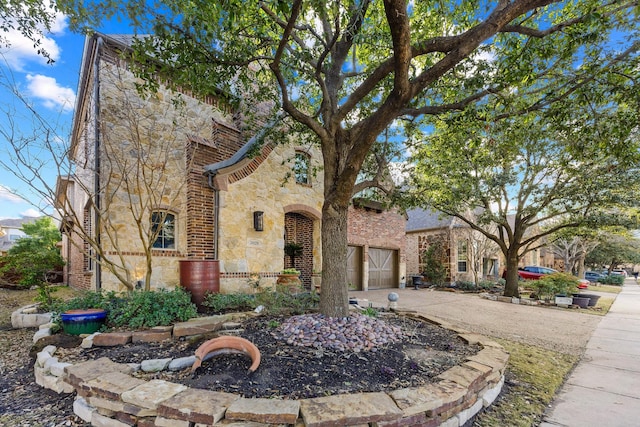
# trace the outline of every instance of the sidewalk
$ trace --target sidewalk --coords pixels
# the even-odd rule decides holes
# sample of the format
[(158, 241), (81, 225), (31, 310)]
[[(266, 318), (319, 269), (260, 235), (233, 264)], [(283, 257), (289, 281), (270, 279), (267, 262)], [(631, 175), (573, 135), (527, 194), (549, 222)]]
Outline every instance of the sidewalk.
[(626, 280), (622, 292), (618, 295), (609, 312), (597, 326), (587, 345), (584, 355), (564, 385), (541, 423), (539, 427), (587, 427), (592, 426), (623, 427), (640, 426), (640, 287), (632, 278)]

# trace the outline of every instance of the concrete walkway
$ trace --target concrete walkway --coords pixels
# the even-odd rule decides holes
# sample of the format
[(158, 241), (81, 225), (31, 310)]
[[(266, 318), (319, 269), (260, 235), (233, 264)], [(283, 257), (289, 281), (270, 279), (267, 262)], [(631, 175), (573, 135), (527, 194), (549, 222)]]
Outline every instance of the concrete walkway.
[(616, 299), (608, 313), (597, 326), (588, 343), (583, 357), (557, 396), (539, 427), (563, 426), (598, 427), (623, 427), (640, 426), (640, 286), (632, 279), (627, 279), (621, 292)]

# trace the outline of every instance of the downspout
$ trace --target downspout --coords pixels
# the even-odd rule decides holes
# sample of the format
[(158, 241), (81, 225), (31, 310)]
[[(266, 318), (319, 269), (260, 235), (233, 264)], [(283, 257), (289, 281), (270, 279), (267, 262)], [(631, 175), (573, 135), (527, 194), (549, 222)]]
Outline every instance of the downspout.
[[(95, 204), (94, 213), (95, 238), (97, 246), (101, 248), (100, 228), (100, 211), (101, 207), (100, 186), (100, 169), (101, 165), (99, 152), (100, 144), (100, 123), (99, 119), (100, 113), (100, 87), (99, 72), (100, 50), (103, 44), (103, 38), (98, 35), (96, 43), (96, 53), (94, 61), (94, 95), (95, 97), (94, 108), (94, 191)], [(95, 275), (96, 285), (96, 290), (99, 291), (102, 289), (101, 280), (101, 259), (99, 251), (96, 251)]]
[(214, 194), (214, 243), (213, 241), (214, 249), (214, 259), (218, 259), (219, 223), (219, 190), (215, 188), (213, 182), (214, 174), (210, 173), (208, 176), (208, 183), (209, 187), (213, 190)]

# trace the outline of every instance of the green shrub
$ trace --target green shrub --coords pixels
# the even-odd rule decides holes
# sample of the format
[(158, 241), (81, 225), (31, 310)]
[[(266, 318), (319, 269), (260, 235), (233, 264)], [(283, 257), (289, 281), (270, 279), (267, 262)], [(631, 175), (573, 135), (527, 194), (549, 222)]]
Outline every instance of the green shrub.
[(545, 275), (537, 280), (529, 282), (529, 284), (535, 291), (539, 299), (549, 300), (553, 299), (555, 295), (570, 295), (578, 291), (578, 287), (579, 282), (577, 278), (567, 273), (552, 273), (554, 274)]
[(474, 282), (471, 281), (459, 280), (455, 282), (455, 287), (458, 289), (466, 291), (474, 291), (476, 290), (476, 286)]
[(271, 289), (263, 289), (255, 295), (256, 307), (262, 305), (264, 308), (264, 313), (272, 315), (293, 315), (306, 313), (318, 307), (319, 301), (319, 295), (307, 292), (293, 293), (285, 286), (276, 286), (275, 290)]
[(255, 309), (257, 305), (256, 304), (254, 295), (244, 294), (230, 294), (208, 293), (205, 297), (202, 305), (208, 308), (210, 312), (217, 314), (222, 313), (236, 311), (247, 311)]
[(481, 280), (476, 285), (479, 290), (487, 290), (492, 289), (497, 286), (500, 286), (500, 284), (489, 280)]
[(136, 291), (129, 293), (120, 305), (112, 306), (109, 313), (109, 322), (116, 327), (126, 326), (132, 328), (152, 327), (162, 325), (169, 325), (178, 321), (184, 321), (197, 316), (196, 306), (192, 303), (190, 294), (180, 287), (169, 291), (162, 289), (155, 291)]
[(597, 280), (598, 283), (600, 283), (608, 285), (621, 286), (624, 282), (624, 276), (622, 275), (607, 275), (603, 277), (602, 277)]
[(165, 290), (149, 291), (135, 291), (127, 294), (119, 295), (114, 292), (88, 292), (78, 297), (60, 303), (56, 303), (53, 311), (58, 314), (68, 310), (94, 308), (102, 308), (108, 311), (107, 322), (107, 327), (148, 328), (161, 325), (169, 325), (178, 321), (184, 321), (197, 315), (196, 306), (191, 302), (190, 294), (182, 288), (178, 287), (170, 291)]

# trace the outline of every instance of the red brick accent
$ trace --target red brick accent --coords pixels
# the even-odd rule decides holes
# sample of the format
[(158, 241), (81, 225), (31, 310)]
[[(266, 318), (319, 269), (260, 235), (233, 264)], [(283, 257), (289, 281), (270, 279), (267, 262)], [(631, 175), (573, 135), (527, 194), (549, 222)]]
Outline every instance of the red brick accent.
[(348, 213), (348, 244), (356, 246), (363, 246), (390, 249), (399, 250), (399, 259), (401, 263), (405, 260), (406, 248), (406, 238), (405, 233), (406, 221), (406, 217), (400, 214), (396, 209), (388, 210), (381, 210), (350, 206)]
[(289, 256), (284, 255), (284, 264), (285, 268), (296, 268), (301, 272), (300, 279), (306, 289), (310, 290), (312, 285), (313, 263), (313, 219), (307, 217), (300, 213), (292, 213), (285, 213), (285, 243), (292, 242), (302, 245), (302, 256), (298, 257), (292, 262)]

